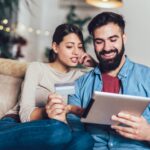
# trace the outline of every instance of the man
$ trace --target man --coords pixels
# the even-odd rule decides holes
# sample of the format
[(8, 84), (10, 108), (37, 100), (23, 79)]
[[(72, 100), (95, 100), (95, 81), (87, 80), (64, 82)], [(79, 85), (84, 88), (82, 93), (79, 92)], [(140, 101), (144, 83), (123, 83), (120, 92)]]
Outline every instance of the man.
[[(86, 74), (76, 81), (76, 94), (69, 97), (69, 103), (72, 105), (76, 105), (81, 107), (86, 108), (90, 101), (92, 97), (94, 91), (99, 91), (117, 93), (142, 96), (146, 97), (150, 97), (150, 68), (139, 64), (134, 63), (127, 58), (124, 53), (125, 49), (124, 45), (126, 41), (126, 36), (124, 32), (125, 22), (122, 16), (118, 14), (111, 12), (103, 12), (92, 19), (92, 20), (89, 24), (88, 29), (93, 38), (95, 52), (99, 62), (98, 66), (96, 67), (90, 72)], [(68, 115), (69, 121), (71, 125), (74, 130), (81, 130), (86, 129), (92, 134), (95, 141), (94, 150), (98, 150), (100, 149), (105, 150), (109, 149), (120, 150), (125, 150), (133, 148), (137, 150), (141, 149), (143, 150), (150, 149), (150, 144), (147, 142), (150, 141), (150, 134), (147, 133), (150, 132), (150, 106), (148, 106), (141, 117), (137, 117), (129, 114), (120, 113), (112, 116), (112, 120), (125, 124), (125, 126), (114, 125), (110, 126), (89, 124), (85, 126), (79, 121), (80, 118), (72, 114)]]

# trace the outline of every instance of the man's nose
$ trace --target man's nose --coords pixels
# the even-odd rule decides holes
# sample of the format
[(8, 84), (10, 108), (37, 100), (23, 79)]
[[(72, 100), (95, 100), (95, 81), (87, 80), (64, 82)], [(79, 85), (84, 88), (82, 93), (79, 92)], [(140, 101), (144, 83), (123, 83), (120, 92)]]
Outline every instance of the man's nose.
[(111, 50), (111, 46), (110, 42), (105, 42), (104, 45), (104, 50), (108, 51)]

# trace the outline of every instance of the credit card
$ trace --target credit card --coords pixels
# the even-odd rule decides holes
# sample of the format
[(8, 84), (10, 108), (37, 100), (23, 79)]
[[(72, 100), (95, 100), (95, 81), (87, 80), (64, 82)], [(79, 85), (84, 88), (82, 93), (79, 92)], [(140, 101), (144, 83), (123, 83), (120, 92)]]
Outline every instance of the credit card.
[(76, 94), (75, 93), (75, 86), (74, 82), (70, 83), (65, 83), (59, 84), (55, 84), (55, 91), (56, 93), (61, 95), (64, 99), (64, 102), (67, 103), (68, 103), (68, 95)]

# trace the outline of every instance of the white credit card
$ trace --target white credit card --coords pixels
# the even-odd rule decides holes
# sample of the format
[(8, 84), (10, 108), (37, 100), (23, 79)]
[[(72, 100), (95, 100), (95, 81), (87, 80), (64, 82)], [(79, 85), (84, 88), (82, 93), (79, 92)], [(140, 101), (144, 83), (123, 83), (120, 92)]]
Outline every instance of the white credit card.
[(61, 95), (64, 99), (64, 100), (67, 104), (68, 100), (68, 95), (76, 94), (75, 93), (75, 86), (74, 81), (73, 83), (69, 83), (55, 84), (55, 91), (56, 93)]

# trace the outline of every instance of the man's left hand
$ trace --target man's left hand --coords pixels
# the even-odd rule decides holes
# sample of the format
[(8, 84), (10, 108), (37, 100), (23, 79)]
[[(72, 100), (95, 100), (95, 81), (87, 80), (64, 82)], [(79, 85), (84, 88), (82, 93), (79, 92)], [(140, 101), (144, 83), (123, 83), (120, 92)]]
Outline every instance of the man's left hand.
[(124, 113), (121, 112), (117, 115), (113, 115), (112, 118), (113, 121), (116, 121), (120, 123), (125, 125), (126, 126), (122, 126), (118, 124), (119, 125), (112, 125), (111, 127), (117, 131), (115, 132), (117, 132), (121, 135), (127, 138), (133, 139), (135, 140), (146, 141), (150, 141), (150, 123), (149, 125), (145, 118), (141, 116), (139, 117), (131, 115), (132, 114)]

